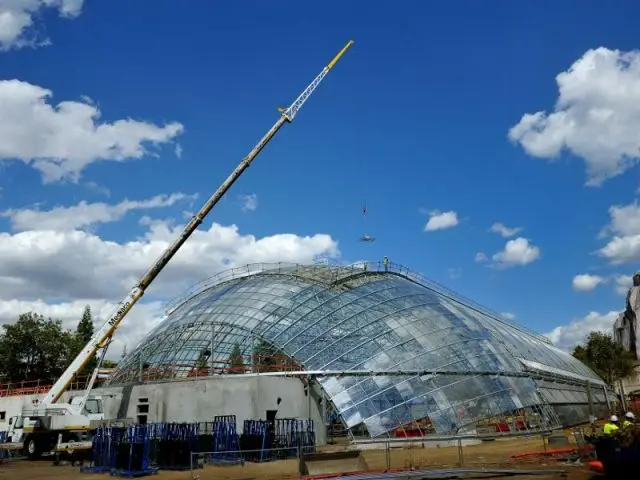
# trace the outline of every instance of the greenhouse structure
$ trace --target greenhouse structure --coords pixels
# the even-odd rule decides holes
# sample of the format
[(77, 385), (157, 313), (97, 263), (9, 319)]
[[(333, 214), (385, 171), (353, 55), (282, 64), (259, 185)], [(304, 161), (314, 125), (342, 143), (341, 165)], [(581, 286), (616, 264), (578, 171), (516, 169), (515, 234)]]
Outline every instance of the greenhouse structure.
[(173, 381), (201, 375), (222, 377), (229, 375), (296, 376), (319, 387), (326, 401), (327, 416), (342, 424), (350, 435), (375, 438), (415, 432), (444, 434), (477, 431), (484, 425), (526, 419), (526, 423), (552, 427), (567, 426), (588, 421), (591, 415), (601, 416), (615, 398), (613, 393), (593, 371), (542, 336), (526, 330), (493, 312), (385, 259), (381, 262), (340, 265), (255, 264), (229, 270), (196, 286), (167, 306), (167, 316), (125, 357), (108, 381), (109, 385), (124, 385), (140, 381)]

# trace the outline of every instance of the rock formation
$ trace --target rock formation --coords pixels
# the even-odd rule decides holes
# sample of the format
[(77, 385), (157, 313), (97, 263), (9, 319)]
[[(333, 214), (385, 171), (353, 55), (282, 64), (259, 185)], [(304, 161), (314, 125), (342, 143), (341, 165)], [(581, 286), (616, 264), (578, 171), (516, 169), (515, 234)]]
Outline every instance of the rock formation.
[(633, 353), (636, 359), (640, 361), (640, 332), (638, 328), (638, 320), (640, 316), (640, 274), (636, 273), (633, 278), (634, 286), (628, 290), (625, 311), (620, 314), (614, 325), (614, 340), (618, 343), (626, 350)]

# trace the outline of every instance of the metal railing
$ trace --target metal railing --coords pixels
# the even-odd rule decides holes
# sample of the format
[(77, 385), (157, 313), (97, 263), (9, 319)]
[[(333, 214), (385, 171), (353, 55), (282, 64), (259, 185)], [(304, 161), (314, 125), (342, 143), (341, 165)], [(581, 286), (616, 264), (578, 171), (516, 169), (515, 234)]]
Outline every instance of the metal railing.
[[(192, 452), (190, 462), (191, 480), (199, 480), (202, 469), (221, 467), (254, 468), (261, 473), (273, 467), (273, 476), (298, 476), (301, 463), (307, 453), (348, 453), (352, 456), (354, 451), (358, 451), (366, 458), (362, 465), (365, 470), (374, 471), (396, 472), (417, 471), (428, 467), (435, 468), (450, 465), (459, 469), (466, 465), (470, 467), (482, 465), (484, 474), (496, 473), (509, 474), (505, 468), (488, 468), (488, 465), (508, 464), (512, 462), (511, 455), (538, 448), (543, 457), (554, 453), (548, 448), (547, 439), (552, 432), (550, 429), (534, 432), (522, 432), (498, 433), (491, 435), (433, 435), (416, 438), (363, 440), (340, 446), (310, 447), (308, 452), (302, 446), (292, 455), (291, 448), (273, 448), (258, 450), (242, 450), (207, 452)], [(473, 448), (480, 442), (491, 440), (519, 440), (531, 440), (521, 444), (515, 444), (500, 460), (496, 457), (489, 462), (483, 457), (476, 459), (465, 455), (466, 448)], [(567, 471), (558, 469), (535, 470), (536, 474), (561, 475)], [(265, 461), (269, 460), (269, 464), (247, 460), (248, 454), (255, 458), (255, 454), (263, 455)], [(294, 460), (298, 461), (278, 467), (278, 460)], [(574, 442), (569, 448), (579, 448)], [(428, 448), (438, 446), (438, 450)], [(526, 471), (518, 469), (522, 474)]]
[[(0, 398), (5, 397), (27, 395), (31, 395), (46, 394), (51, 388), (55, 382), (55, 379), (41, 379), (37, 380), (0, 383)], [(89, 376), (82, 376), (72, 381), (69, 388), (71, 390), (84, 390), (89, 382)], [(105, 379), (98, 379), (96, 382), (95, 387), (99, 386)]]

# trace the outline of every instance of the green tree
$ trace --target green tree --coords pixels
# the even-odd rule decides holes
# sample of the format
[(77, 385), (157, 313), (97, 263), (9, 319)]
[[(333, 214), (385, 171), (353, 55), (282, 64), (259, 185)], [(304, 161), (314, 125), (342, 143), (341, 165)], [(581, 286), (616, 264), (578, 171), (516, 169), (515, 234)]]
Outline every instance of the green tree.
[(232, 374), (245, 373), (244, 357), (241, 350), (240, 346), (236, 343), (233, 348), (229, 358), (228, 362), (230, 366), (230, 373)]
[(273, 371), (278, 364), (278, 358), (280, 353), (276, 347), (264, 340), (260, 340), (254, 347), (252, 357), (253, 368), (255, 372), (264, 372)]
[(102, 367), (107, 368), (116, 368), (117, 366), (117, 362), (106, 359), (103, 362)]
[(632, 354), (624, 350), (621, 345), (617, 344), (610, 335), (600, 332), (591, 332), (587, 337), (584, 345), (579, 345), (574, 348), (572, 352), (573, 356), (587, 365), (593, 370), (610, 385), (632, 374), (635, 366), (635, 362)]
[(2, 333), (0, 333), (0, 370), (10, 382), (16, 382), (34, 380), (50, 380), (59, 377), (64, 371), (70, 362), (75, 344), (74, 336), (71, 332), (63, 330), (61, 322), (50, 319), (46, 319), (41, 315), (31, 312), (20, 315), (16, 323), (2, 326)]
[[(75, 347), (73, 353), (74, 358), (86, 345), (91, 339), (94, 333), (94, 329), (91, 310), (89, 305), (87, 305), (84, 310), (81, 318), (77, 326), (75, 336)], [(80, 374), (81, 375), (91, 375), (97, 364), (97, 358), (95, 354), (85, 366)]]

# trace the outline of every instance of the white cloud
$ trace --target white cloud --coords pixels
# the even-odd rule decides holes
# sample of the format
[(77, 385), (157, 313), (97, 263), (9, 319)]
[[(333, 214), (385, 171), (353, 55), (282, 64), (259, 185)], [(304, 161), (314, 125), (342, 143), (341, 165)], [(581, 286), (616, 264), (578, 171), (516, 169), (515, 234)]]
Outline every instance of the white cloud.
[(258, 207), (258, 198), (257, 194), (253, 193), (253, 194), (241, 195), (242, 207), (243, 212), (255, 211)]
[(503, 312), (502, 311), (501, 316), (508, 320), (514, 320), (516, 315), (510, 312)]
[(614, 288), (617, 293), (621, 295), (626, 295), (628, 291), (633, 285), (632, 279), (630, 275), (618, 275), (614, 277)]
[(524, 266), (529, 264), (540, 258), (540, 251), (539, 247), (532, 245), (528, 239), (521, 237), (507, 241), (503, 250), (493, 255), (494, 266), (501, 268), (507, 268), (517, 266)]
[[(109, 241), (89, 232), (74, 230), (57, 231), (49, 230), (31, 230), (13, 234), (0, 232), (0, 321), (8, 322), (16, 319), (19, 313), (31, 310), (63, 319), (71, 326), (79, 317), (85, 304), (91, 304), (97, 316), (104, 320), (114, 307), (177, 236), (183, 226), (175, 227), (164, 222), (150, 220), (145, 223), (147, 230), (143, 237), (126, 242)], [(224, 226), (214, 223), (208, 227), (196, 231), (150, 287), (143, 303), (135, 307), (131, 318), (124, 321), (125, 328), (117, 334), (121, 349), (125, 340), (129, 348), (134, 346), (159, 318), (162, 304), (196, 282), (209, 277), (220, 271), (256, 262), (286, 262), (311, 263), (317, 255), (339, 256), (337, 242), (325, 233), (302, 237), (294, 234), (279, 234), (260, 238), (240, 233), (236, 225)]]
[(609, 208), (610, 223), (604, 230), (605, 235), (608, 232), (625, 236), (638, 235), (640, 234), (640, 207), (636, 201), (633, 203), (626, 205), (614, 205)]
[[(144, 237), (124, 243), (107, 241), (92, 233), (75, 230), (71, 231), (33, 230), (14, 234), (0, 233), (0, 298), (56, 298), (63, 300), (82, 298), (101, 298), (117, 301), (159, 257), (169, 243), (177, 237), (183, 226), (173, 227), (162, 221), (147, 221), (148, 230)], [(337, 243), (328, 235), (321, 234), (303, 237), (292, 234), (280, 234), (258, 239), (251, 235), (242, 235), (236, 226), (224, 226), (214, 223), (209, 229), (196, 231), (174, 258), (149, 291), (157, 295), (174, 294), (195, 281), (208, 277), (219, 271), (253, 262), (271, 262), (278, 261), (311, 262), (316, 255), (324, 253), (337, 254)]]
[(106, 187), (98, 184), (98, 183), (91, 181), (84, 183), (86, 187), (95, 192), (110, 198), (111, 194), (111, 191)]
[(490, 228), (490, 232), (497, 233), (505, 238), (513, 236), (522, 231), (522, 227), (518, 227), (512, 228), (508, 227), (501, 223), (494, 223)]
[(512, 141), (519, 142), (527, 153), (536, 157), (554, 159), (565, 149), (584, 160), (587, 172), (587, 185), (595, 186), (607, 179), (622, 173), (636, 163), (640, 154), (640, 138), (637, 133), (640, 129), (640, 51), (624, 52), (601, 47), (589, 50), (567, 70), (556, 77), (559, 93), (554, 113), (540, 112), (524, 114), (519, 123), (510, 129), (508, 136)]
[(628, 205), (615, 205), (609, 208), (610, 222), (603, 230), (600, 236), (612, 235), (612, 237), (606, 245), (598, 251), (599, 255), (613, 264), (620, 264), (636, 262), (640, 260), (640, 206), (635, 202)]
[(111, 123), (99, 123), (100, 112), (95, 105), (82, 101), (63, 101), (55, 105), (47, 102), (52, 95), (50, 90), (18, 80), (0, 80), (0, 160), (21, 160), (40, 171), (44, 182), (67, 180), (77, 181), (82, 171), (90, 164), (101, 160), (110, 161), (122, 161), (141, 158), (150, 153), (147, 146), (159, 146), (173, 140), (183, 132), (183, 126), (175, 121), (162, 127), (147, 122), (128, 119), (117, 120)]
[(475, 262), (480, 263), (486, 262), (489, 260), (487, 256), (484, 252), (477, 252), (475, 256)]
[(175, 193), (170, 195), (158, 195), (149, 199), (139, 201), (125, 200), (115, 205), (104, 203), (89, 203), (82, 201), (77, 205), (69, 207), (56, 207), (51, 210), (45, 211), (37, 209), (10, 209), (0, 213), (0, 216), (9, 217), (14, 230), (27, 230), (32, 229), (61, 231), (79, 229), (99, 223), (106, 223), (118, 221), (124, 217), (126, 213), (135, 210), (144, 210), (171, 206), (183, 199), (194, 199), (196, 195), (187, 195), (183, 193)]
[(432, 211), (429, 213), (430, 217), (424, 228), (425, 231), (433, 231), (446, 229), (458, 226), (459, 222), (456, 211), (441, 212), (437, 211)]
[(573, 277), (572, 283), (573, 289), (580, 292), (585, 292), (594, 290), (597, 286), (606, 281), (606, 279), (602, 277), (597, 275), (584, 274), (580, 274)]
[(597, 312), (591, 312), (583, 318), (578, 318), (571, 321), (568, 325), (558, 326), (546, 335), (555, 345), (562, 349), (569, 350), (578, 344), (582, 343), (590, 332), (595, 331), (599, 331), (610, 334), (612, 333), (613, 325), (619, 314), (617, 311), (611, 311), (605, 314), (601, 314)]
[(0, 5), (0, 51), (30, 47), (35, 47), (49, 44), (50, 40), (40, 31), (39, 32), (34, 20), (47, 8), (54, 8), (62, 18), (74, 18), (80, 15), (84, 0), (1, 0)]

